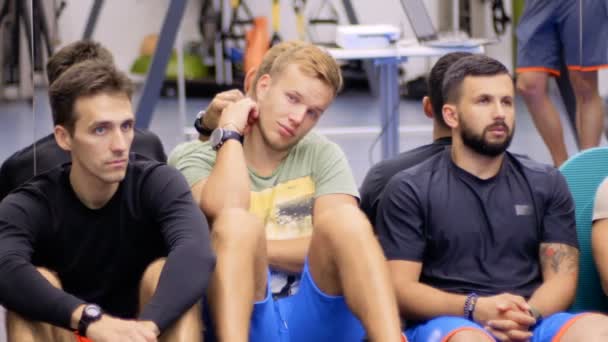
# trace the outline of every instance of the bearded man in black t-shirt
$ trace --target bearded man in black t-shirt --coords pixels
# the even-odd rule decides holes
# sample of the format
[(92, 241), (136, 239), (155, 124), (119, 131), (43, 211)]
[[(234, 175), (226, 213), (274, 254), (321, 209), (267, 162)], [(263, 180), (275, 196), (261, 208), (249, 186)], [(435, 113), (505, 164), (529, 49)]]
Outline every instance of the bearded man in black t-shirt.
[(54, 136), (59, 146), (70, 153), (72, 162), (39, 175), (7, 196), (0, 204), (0, 303), (7, 308), (7, 333), (10, 341), (61, 341), (86, 340), (85, 336), (96, 342), (115, 341), (156, 341), (162, 332), (161, 340), (178, 341), (195, 341), (200, 339), (202, 326), (198, 302), (205, 291), (215, 264), (206, 220), (193, 200), (188, 186), (178, 171), (166, 165), (129, 152), (133, 138), (134, 116), (131, 103), (132, 85), (129, 79), (110, 64), (94, 59), (72, 65), (53, 82), (49, 90), (54, 124)]
[(486, 56), (476, 55), (462, 58), (449, 67), (443, 82), (444, 105), (442, 111), (444, 121), (452, 130), (453, 143), (451, 148), (414, 167), (398, 173), (388, 184), (380, 202), (377, 223), (378, 235), (387, 257), (401, 312), (409, 324), (406, 333), (410, 342), (427, 341), (534, 341), (599, 341), (608, 336), (608, 318), (599, 314), (573, 314), (564, 312), (574, 299), (578, 272), (578, 251), (573, 202), (563, 176), (554, 168), (505, 152), (513, 135), (515, 124), (513, 81), (503, 64)]

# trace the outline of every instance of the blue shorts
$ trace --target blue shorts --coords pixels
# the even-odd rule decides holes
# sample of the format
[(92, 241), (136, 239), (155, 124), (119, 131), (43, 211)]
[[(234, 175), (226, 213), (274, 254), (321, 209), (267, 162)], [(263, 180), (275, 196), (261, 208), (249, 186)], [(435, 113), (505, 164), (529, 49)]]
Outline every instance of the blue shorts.
[[(494, 342), (495, 340), (483, 327), (476, 323), (461, 317), (442, 316), (414, 326), (406, 330), (406, 334), (409, 342), (441, 342), (445, 341), (459, 331), (471, 329), (480, 331), (488, 336), (488, 342)], [(532, 329), (533, 336), (530, 342), (549, 342), (555, 337), (564, 333), (576, 319), (577, 319), (587, 314), (557, 313), (544, 319)]]
[[(608, 67), (608, 6), (608, 0), (579, 1), (569, 0), (526, 0), (525, 7), (516, 31), (518, 45), (517, 66), (517, 73), (529, 71), (543, 71), (559, 77), (562, 58), (569, 70), (586, 71), (593, 71), (603, 67)], [(581, 9), (583, 18), (581, 28)]]
[(360, 322), (352, 313), (348, 307), (343, 296), (331, 296), (323, 293), (316, 285), (309, 271), (308, 261), (306, 262), (302, 274), (298, 292), (291, 296), (276, 300), (272, 299), (269, 287), (267, 291), (267, 296), (263, 301), (255, 303), (252, 315), (249, 342), (280, 342), (319, 341), (343, 342), (361, 341), (365, 334), (364, 330)]

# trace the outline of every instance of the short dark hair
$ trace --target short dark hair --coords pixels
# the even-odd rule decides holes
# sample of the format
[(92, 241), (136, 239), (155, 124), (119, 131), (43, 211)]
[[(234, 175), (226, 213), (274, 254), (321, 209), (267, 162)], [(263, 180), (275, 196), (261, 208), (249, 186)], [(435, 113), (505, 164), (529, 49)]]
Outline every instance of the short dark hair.
[(74, 111), (74, 105), (77, 99), (81, 97), (96, 95), (104, 93), (108, 94), (123, 94), (131, 98), (133, 91), (133, 84), (127, 76), (112, 65), (96, 59), (91, 59), (76, 64), (70, 67), (61, 74), (51, 85), (49, 89), (49, 96), (52, 112), (54, 125), (61, 125), (67, 128), (71, 135), (74, 131), (74, 125), (76, 121), (76, 114)]
[(462, 58), (472, 55), (472, 53), (464, 52), (453, 52), (445, 55), (438, 59), (432, 68), (430, 72), (427, 84), (428, 90), (428, 94), (432, 107), (434, 118), (437, 123), (445, 127), (447, 127), (442, 115), (442, 108), (444, 104), (443, 92), (442, 91), (444, 77), (446, 72), (451, 65)]
[(86, 60), (97, 59), (109, 64), (114, 64), (114, 60), (110, 51), (99, 43), (88, 40), (81, 40), (65, 46), (52, 55), (49, 59), (46, 66), (47, 76), (50, 85), (66, 70), (73, 65)]
[(509, 75), (508, 69), (500, 62), (490, 57), (483, 55), (472, 55), (460, 59), (448, 68), (444, 77), (442, 88), (443, 94), (443, 99), (445, 103), (456, 103), (460, 98), (460, 92), (463, 81), (468, 76), (493, 76), (505, 74)]

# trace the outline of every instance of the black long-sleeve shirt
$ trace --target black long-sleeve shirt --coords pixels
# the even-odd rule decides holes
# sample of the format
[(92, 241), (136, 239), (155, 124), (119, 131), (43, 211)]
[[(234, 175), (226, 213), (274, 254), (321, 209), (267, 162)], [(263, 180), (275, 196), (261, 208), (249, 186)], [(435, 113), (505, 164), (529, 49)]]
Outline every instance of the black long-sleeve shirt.
[[(26, 317), (69, 328), (72, 312), (82, 303), (97, 303), (108, 313), (117, 317), (134, 318), (137, 314), (139, 283), (146, 267), (157, 258), (166, 256), (167, 260), (154, 296), (139, 315), (139, 320), (153, 320), (162, 331), (202, 297), (215, 264), (206, 221), (200, 210), (193, 201), (189, 188), (180, 173), (167, 165), (147, 160), (135, 160), (133, 154), (125, 178), (114, 195), (104, 207), (94, 210), (88, 208), (78, 199), (69, 182), (70, 165), (66, 164), (34, 178), (0, 202), (0, 304)], [(35, 270), (36, 265), (56, 271), (62, 284), (63, 291), (53, 287)]]

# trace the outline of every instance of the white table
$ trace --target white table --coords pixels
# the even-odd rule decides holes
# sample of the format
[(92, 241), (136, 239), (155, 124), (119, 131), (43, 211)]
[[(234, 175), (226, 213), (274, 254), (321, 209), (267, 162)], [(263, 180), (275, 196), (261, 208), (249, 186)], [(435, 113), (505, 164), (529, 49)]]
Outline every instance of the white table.
[(483, 53), (483, 47), (479, 46), (470, 48), (465, 47), (453, 48), (437, 48), (415, 44), (409, 45), (399, 45), (378, 49), (352, 49), (330, 48), (325, 49), (337, 60), (368, 59), (373, 60), (374, 64), (378, 71), (379, 77), (379, 88), (381, 128), (382, 135), (381, 140), (381, 153), (382, 159), (388, 159), (398, 154), (399, 150), (399, 105), (400, 101), (399, 94), (398, 65), (411, 57), (437, 57), (451, 52), (462, 51), (474, 53)]

